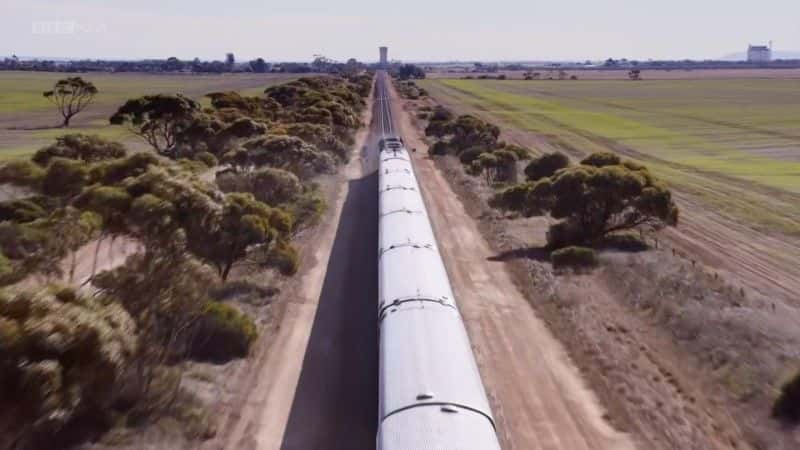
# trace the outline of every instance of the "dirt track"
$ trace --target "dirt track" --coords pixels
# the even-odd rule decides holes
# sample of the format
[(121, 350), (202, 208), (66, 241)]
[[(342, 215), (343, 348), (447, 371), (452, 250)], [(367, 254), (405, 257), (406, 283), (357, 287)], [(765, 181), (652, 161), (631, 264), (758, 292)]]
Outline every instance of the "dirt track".
[[(217, 437), (203, 445), (203, 449), (303, 449), (374, 449), (377, 416), (377, 332), (374, 315), (377, 296), (377, 194), (377, 176), (362, 176), (369, 171), (363, 168), (375, 163), (355, 155), (344, 171), (341, 183), (346, 184), (336, 194), (322, 225), (304, 246), (301, 265), (304, 270), (284, 292), (276, 329), (262, 338), (251, 360), (231, 376), (230, 383), (236, 386), (234, 395), (219, 404), (221, 420)], [(363, 148), (372, 138), (369, 127), (356, 136), (356, 148)], [(363, 121), (371, 124), (371, 112), (367, 111)]]
[(577, 370), (558, 341), (554, 338), (513, 283), (504, 263), (489, 261), (494, 254), (443, 175), (426, 155), (425, 145), (410, 123), (408, 115), (398, 107), (399, 100), (393, 92), (396, 121), (409, 145), (418, 149), (415, 155), (415, 167), (434, 228), (472, 343), (497, 421), (502, 446), (505, 450), (566, 449), (634, 449), (631, 438), (612, 429), (603, 419), (603, 411), (595, 397), (585, 386)]

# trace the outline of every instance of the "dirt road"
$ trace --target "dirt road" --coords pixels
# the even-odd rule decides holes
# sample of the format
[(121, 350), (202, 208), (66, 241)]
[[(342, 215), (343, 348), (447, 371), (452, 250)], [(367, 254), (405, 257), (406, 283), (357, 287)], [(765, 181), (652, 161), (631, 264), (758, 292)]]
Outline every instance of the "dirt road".
[[(377, 417), (377, 332), (375, 314), (377, 291), (377, 178), (374, 172), (375, 163), (358, 150), (342, 174), (347, 183), (337, 194), (322, 225), (304, 249), (301, 264), (303, 271), (284, 292), (282, 308), (275, 331), (263, 338), (251, 360), (230, 377), (230, 383), (236, 384), (235, 393), (220, 403), (221, 418), (218, 436), (201, 448), (219, 450), (374, 449)], [(371, 125), (356, 136), (356, 148), (361, 149), (374, 139)], [(362, 119), (371, 124), (371, 111), (367, 111)]]
[(414, 155), (417, 174), (446, 266), (468, 330), (476, 357), (497, 421), (502, 447), (507, 450), (568, 449), (633, 449), (634, 445), (630, 437), (611, 428), (602, 417), (604, 413), (592, 392), (588, 390), (560, 343), (554, 338), (513, 283), (504, 263), (488, 260), (494, 254), (443, 175), (426, 155), (425, 145), (411, 123), (408, 114), (401, 110), (397, 93), (393, 92), (394, 118), (409, 146), (419, 149)]

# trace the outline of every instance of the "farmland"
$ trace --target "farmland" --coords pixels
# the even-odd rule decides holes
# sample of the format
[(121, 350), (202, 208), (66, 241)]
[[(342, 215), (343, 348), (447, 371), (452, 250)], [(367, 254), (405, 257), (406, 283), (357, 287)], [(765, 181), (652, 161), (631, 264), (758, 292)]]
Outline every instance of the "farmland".
[[(800, 276), (800, 142), (798, 80), (776, 79), (617, 80), (539, 81), (430, 79), (418, 82), (432, 97), (407, 101), (406, 109), (415, 112), (419, 131), (429, 124), (422, 108), (440, 104), (458, 114), (474, 114), (501, 127), (500, 140), (527, 147), (538, 153), (562, 151), (575, 160), (598, 151), (613, 152), (643, 163), (668, 185), (681, 212), (678, 224), (649, 241), (651, 250), (638, 252), (601, 250), (601, 268), (591, 275), (548, 277), (547, 263), (539, 261), (536, 252), (544, 246), (551, 218), (498, 215), (485, 201), (500, 187), (470, 175), (452, 155), (433, 158), (476, 217), (484, 218), (483, 233), (497, 245), (498, 259), (518, 264), (517, 282), (524, 285), (532, 277), (535, 292), (528, 297), (579, 363), (608, 408), (624, 410), (647, 439), (667, 441), (667, 448), (689, 448), (681, 439), (696, 434), (733, 443), (746, 441), (758, 448), (795, 447), (795, 439), (778, 431), (766, 413), (780, 386), (798, 366), (796, 355)], [(661, 385), (667, 367), (687, 367), (673, 391)], [(691, 412), (697, 405), (711, 409), (713, 404), (725, 405), (709, 425)], [(608, 335), (610, 323), (625, 323), (621, 328), (631, 341)], [(688, 412), (685, 421), (674, 422), (669, 410)], [(643, 367), (639, 351), (647, 352), (651, 368)], [(673, 433), (682, 423), (698, 429)], [(721, 389), (702, 400), (709, 391), (708, 382)], [(661, 430), (673, 430), (670, 435), (659, 435)], [(623, 392), (627, 401), (617, 403)], [(665, 332), (666, 338), (650, 339)]]
[(647, 163), (655, 172), (670, 183), (718, 210), (725, 212), (759, 229), (797, 235), (800, 231), (800, 101), (800, 80), (697, 80), (629, 82), (623, 81), (534, 82), (516, 81), (433, 80), (423, 83), (436, 99), (457, 109), (485, 115), (503, 125), (512, 134), (522, 132), (527, 136), (519, 138), (536, 141), (534, 147), (541, 151), (563, 150), (576, 156), (595, 151), (614, 151)]
[(247, 94), (258, 94), (267, 86), (286, 81), (297, 76), (278, 74), (176, 75), (120, 74), (82, 74), (83, 78), (95, 84), (99, 91), (94, 103), (84, 112), (76, 116), (72, 126), (67, 130), (58, 127), (60, 116), (54, 107), (42, 96), (42, 92), (52, 88), (54, 82), (67, 75), (56, 73), (2, 72), (0, 76), (0, 160), (22, 157), (51, 142), (56, 137), (69, 132), (85, 132), (123, 141), (134, 149), (142, 144), (123, 127), (113, 127), (108, 124), (108, 118), (127, 99), (147, 94), (166, 93), (181, 93), (199, 100), (207, 93), (218, 91), (241, 91)]

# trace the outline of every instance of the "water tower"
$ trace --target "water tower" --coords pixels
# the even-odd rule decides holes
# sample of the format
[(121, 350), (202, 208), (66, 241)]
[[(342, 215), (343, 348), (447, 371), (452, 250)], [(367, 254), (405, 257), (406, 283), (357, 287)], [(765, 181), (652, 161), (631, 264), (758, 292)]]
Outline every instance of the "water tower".
[(386, 67), (388, 64), (388, 47), (384, 46), (380, 46), (379, 49), (380, 57), (379, 62), (381, 67)]

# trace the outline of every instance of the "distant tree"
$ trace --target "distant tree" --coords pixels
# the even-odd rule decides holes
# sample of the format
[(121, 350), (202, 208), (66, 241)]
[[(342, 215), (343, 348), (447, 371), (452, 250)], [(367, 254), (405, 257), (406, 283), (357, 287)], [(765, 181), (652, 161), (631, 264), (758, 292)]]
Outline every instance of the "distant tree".
[(262, 58), (258, 58), (250, 62), (250, 67), (253, 72), (258, 73), (264, 73), (269, 71), (270, 65)]
[(630, 79), (635, 81), (637, 80), (641, 80), (641, 70), (639, 69), (633, 69), (628, 72), (628, 75)]
[(68, 127), (72, 118), (91, 104), (98, 92), (98, 90), (93, 83), (84, 80), (80, 77), (71, 77), (57, 81), (53, 89), (43, 93), (44, 97), (51, 101), (57, 107), (63, 118), (62, 127)]
[(179, 60), (178, 58), (174, 57), (169, 57), (164, 64), (163, 67), (165, 71), (181, 71), (184, 67), (184, 63)]
[(201, 109), (198, 103), (180, 94), (172, 95), (159, 94), (141, 97), (136, 99), (128, 100), (110, 119), (110, 123), (114, 125), (128, 125), (132, 131), (147, 141), (158, 153), (170, 156), (178, 140), (180, 133), (190, 127)]
[(423, 69), (415, 65), (411, 64), (405, 64), (400, 66), (397, 70), (397, 77), (402, 80), (413, 79), (425, 79), (425, 73)]
[(227, 53), (226, 55), (225, 62), (225, 66), (228, 71), (232, 71), (234, 67), (235, 63), (235, 58), (233, 53)]

